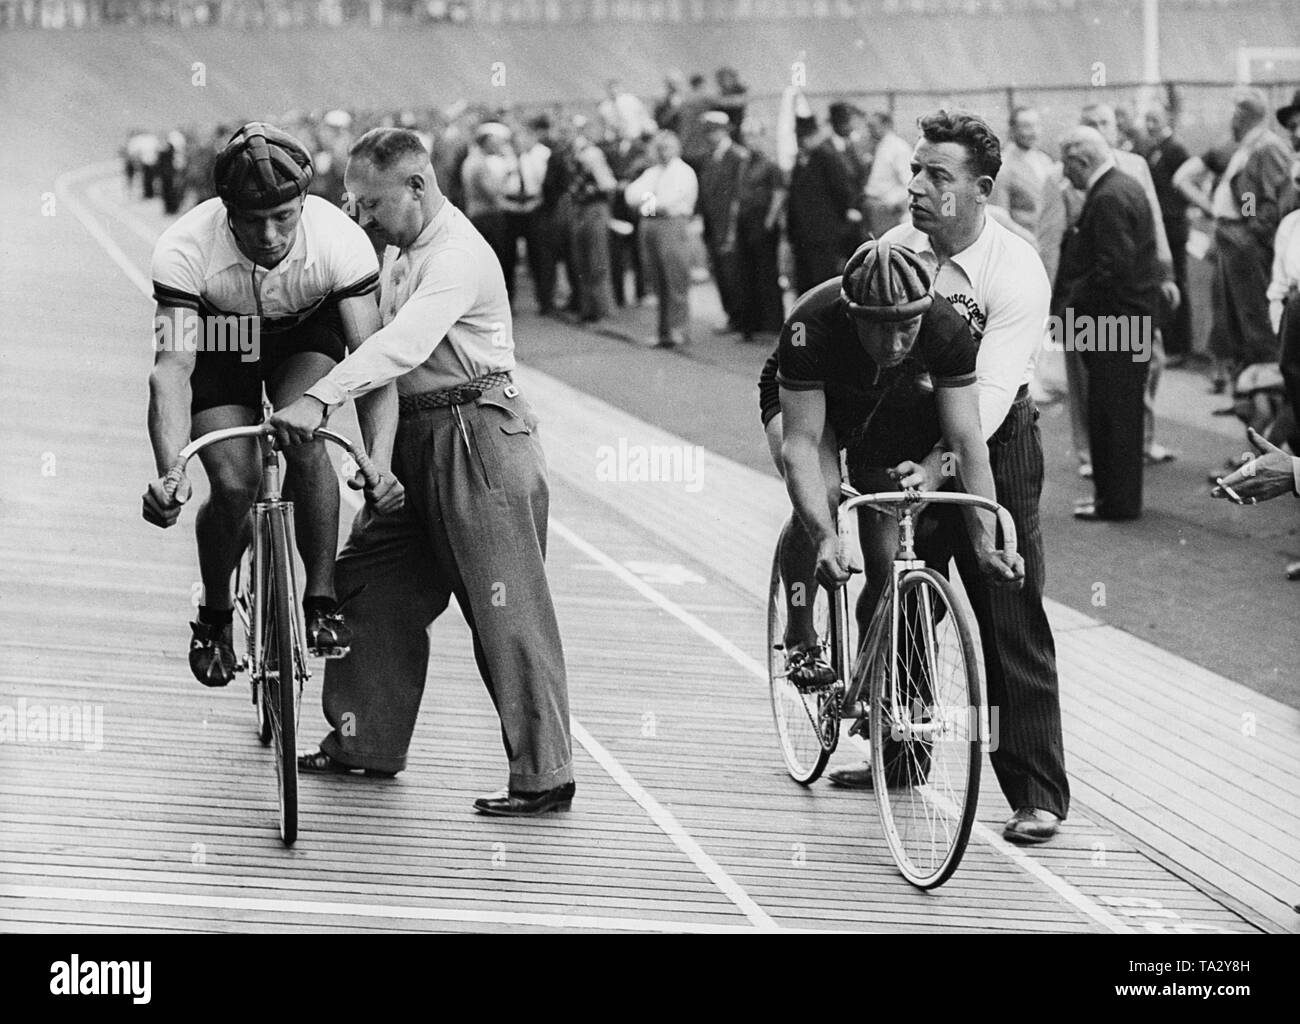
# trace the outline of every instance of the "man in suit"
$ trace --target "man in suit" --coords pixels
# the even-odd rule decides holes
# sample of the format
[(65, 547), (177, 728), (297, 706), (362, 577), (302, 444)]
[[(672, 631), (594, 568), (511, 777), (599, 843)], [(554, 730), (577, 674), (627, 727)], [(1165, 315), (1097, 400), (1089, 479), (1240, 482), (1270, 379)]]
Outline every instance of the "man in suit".
[[(1155, 222), (1157, 254), (1164, 276), (1162, 292), (1169, 309), (1176, 309), (1182, 300), (1175, 278), (1173, 258), (1164, 228), (1159, 199), (1146, 161), (1140, 155), (1119, 148), (1120, 136), (1114, 108), (1106, 103), (1090, 103), (1082, 109), (1079, 123), (1097, 130), (1109, 145), (1118, 169), (1138, 182), (1142, 187)], [(1055, 280), (1061, 243), (1067, 229), (1076, 224), (1083, 205), (1083, 193), (1072, 187), (1062, 173), (1058, 171), (1049, 176), (1045, 185), (1038, 231), (1039, 250), (1050, 279)], [(1080, 476), (1091, 477), (1092, 469), (1087, 443), (1087, 378), (1077, 354), (1066, 351), (1065, 361), (1072, 436), (1080, 464)], [(1148, 376), (1143, 427), (1143, 446), (1147, 465), (1174, 459), (1174, 452), (1155, 442), (1155, 396), (1165, 359), (1162, 340), (1157, 334)]]
[(796, 118), (796, 135), (799, 145), (799, 154), (791, 173), (787, 212), (787, 232), (795, 263), (795, 289), (800, 294), (842, 272), (846, 261), (841, 240), (849, 228), (863, 219), (852, 183), (843, 165), (833, 150), (819, 143), (817, 122), (813, 117)]
[(738, 277), (736, 233), (736, 222), (742, 171), (747, 153), (733, 142), (731, 135), (731, 122), (727, 114), (719, 109), (702, 115), (711, 147), (710, 155), (701, 163), (699, 174), (699, 209), (703, 222), (703, 236), (713, 278), (728, 322), (718, 328), (718, 333), (733, 333), (739, 331), (741, 313), (737, 307)]
[[(1188, 200), (1173, 184), (1173, 175), (1189, 158), (1188, 150), (1176, 136), (1169, 109), (1162, 105), (1155, 105), (1147, 109), (1144, 119), (1150, 144), (1145, 154), (1160, 207), (1163, 227), (1168, 240), (1173, 266), (1175, 282), (1182, 296), (1187, 294), (1187, 256), (1186, 247), (1189, 235), (1187, 215)], [(1162, 322), (1162, 336), (1166, 354), (1171, 357), (1168, 365), (1180, 365), (1191, 352), (1191, 302), (1181, 301), (1175, 310), (1167, 310)]]
[[(850, 103), (837, 101), (830, 104), (828, 111), (830, 130), (823, 145), (839, 160), (850, 183), (860, 209), (865, 206), (864, 190), (867, 177), (868, 167), (859, 150), (854, 123), (861, 118), (862, 112)], [(846, 221), (842, 242), (845, 260), (853, 254), (864, 239), (865, 221)]]
[(1162, 272), (1156, 253), (1155, 222), (1142, 186), (1118, 169), (1110, 145), (1097, 130), (1079, 125), (1062, 142), (1063, 174), (1086, 197), (1078, 221), (1063, 241), (1053, 301), (1054, 329), (1063, 332), (1062, 342), (1080, 355), (1087, 377), (1088, 440), (1093, 462), (1094, 500), (1077, 506), (1074, 515), (1082, 520), (1122, 520), (1139, 518), (1142, 510), (1143, 403), (1155, 321), (1160, 312)]

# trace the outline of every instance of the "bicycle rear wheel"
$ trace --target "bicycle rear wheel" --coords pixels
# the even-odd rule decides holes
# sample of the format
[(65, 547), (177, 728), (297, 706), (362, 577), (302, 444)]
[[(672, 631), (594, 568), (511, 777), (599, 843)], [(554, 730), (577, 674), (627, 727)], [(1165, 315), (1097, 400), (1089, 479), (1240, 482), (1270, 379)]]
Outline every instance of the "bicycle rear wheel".
[[(768, 611), (768, 650), (769, 690), (775, 726), (788, 773), (798, 784), (809, 785), (820, 777), (838, 740), (840, 702), (843, 694), (842, 684), (813, 691), (802, 691), (787, 679), (785, 636), (788, 619), (787, 596), (781, 573), (779, 543), (772, 566)], [(831, 634), (832, 620), (828, 595), (822, 587), (814, 587), (814, 621), (817, 634), (826, 641), (838, 677), (843, 678), (843, 670), (836, 662), (834, 638)]]
[(264, 598), (266, 617), (263, 633), (264, 647), (262, 654), (262, 700), (270, 722), (275, 755), (279, 802), (280, 831), (284, 845), (291, 845), (296, 839), (298, 826), (297, 717), (299, 690), (299, 670), (295, 652), (295, 616), (292, 556), (286, 520), (287, 509), (273, 506), (266, 515), (271, 560), (270, 587)]
[(908, 571), (899, 583), (897, 645), (891, 652), (891, 634), (886, 631), (870, 680), (869, 724), (875, 797), (890, 850), (903, 875), (913, 884), (925, 890), (943, 884), (957, 868), (965, 850), (977, 807), (981, 761), (981, 733), (986, 716), (971, 631), (948, 580), (930, 568)]

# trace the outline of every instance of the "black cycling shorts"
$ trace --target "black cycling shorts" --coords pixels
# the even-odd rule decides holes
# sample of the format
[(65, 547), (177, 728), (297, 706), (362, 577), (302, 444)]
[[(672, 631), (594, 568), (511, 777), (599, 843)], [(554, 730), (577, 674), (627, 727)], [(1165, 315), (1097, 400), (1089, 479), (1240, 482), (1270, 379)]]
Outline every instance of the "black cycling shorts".
[(191, 380), (191, 415), (210, 408), (227, 405), (242, 406), (257, 411), (261, 411), (263, 383), (273, 380), (287, 359), (300, 352), (319, 352), (338, 362), (343, 359), (346, 350), (338, 299), (328, 301), (304, 320), (287, 330), (276, 332), (260, 332), (254, 345), (246, 333), (237, 341), (227, 332), (225, 343), (209, 341), (209, 318), (200, 310), (200, 328), (204, 342), (199, 344)]

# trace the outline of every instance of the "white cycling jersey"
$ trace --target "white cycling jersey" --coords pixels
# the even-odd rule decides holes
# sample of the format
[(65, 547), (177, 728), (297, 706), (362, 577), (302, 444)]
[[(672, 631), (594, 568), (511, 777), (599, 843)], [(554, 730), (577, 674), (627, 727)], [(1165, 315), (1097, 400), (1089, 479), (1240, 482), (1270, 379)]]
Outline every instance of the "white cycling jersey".
[(270, 270), (254, 263), (240, 252), (228, 223), (225, 205), (218, 197), (205, 201), (186, 213), (163, 233), (155, 246), (151, 268), (155, 300), (164, 305), (192, 308), (204, 315), (260, 315), (262, 331), (273, 332), (292, 328), (329, 300), (368, 294), (377, 288), (380, 268), (372, 244), (363, 230), (344, 213), (324, 199), (309, 195), (305, 199), (295, 239), (289, 253)]

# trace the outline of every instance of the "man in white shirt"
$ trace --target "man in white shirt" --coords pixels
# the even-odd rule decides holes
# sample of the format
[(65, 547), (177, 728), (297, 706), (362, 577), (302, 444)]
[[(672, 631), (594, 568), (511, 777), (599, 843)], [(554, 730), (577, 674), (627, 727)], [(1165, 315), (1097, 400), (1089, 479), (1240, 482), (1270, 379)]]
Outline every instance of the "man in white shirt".
[(381, 280), (381, 328), (347, 360), (271, 420), (282, 444), (301, 443), (341, 402), (396, 380), (398, 397), (392, 470), (406, 488), (407, 505), (390, 516), (360, 512), (335, 570), (341, 586), (361, 587), (350, 616), (360, 639), (348, 660), (329, 664), (324, 680), (323, 709), (332, 728), (318, 751), (299, 758), (304, 771), (343, 772), (358, 769), (390, 774), (403, 770), (429, 666), (429, 626), (455, 596), (473, 636), (478, 669), (498, 710), (510, 772), (507, 790), (475, 801), (478, 812), (525, 817), (568, 807), (574, 794), (566, 675), (562, 647), (544, 564), (549, 492), (536, 418), (509, 376), (515, 364), (512, 321), (501, 268), (485, 240), (439, 190), (428, 154), (413, 131), (378, 127), (354, 144), (345, 178), (362, 226), (389, 244)]
[[(987, 585), (977, 569), (960, 515), (948, 515), (950, 509), (931, 509), (926, 516), (942, 524), (920, 549), (928, 562), (946, 573), (950, 556), (955, 558), (979, 625), (983, 645), (989, 704), (999, 709), (998, 745), (990, 756), (1001, 787), (1015, 813), (1004, 828), (1004, 836), (1016, 842), (1043, 842), (1053, 837), (1069, 809), (1069, 788), (1065, 770), (1054, 640), (1043, 606), (1045, 565), (1039, 515), (1044, 463), (1037, 411), (1028, 388), (1045, 332), (1049, 301), (1048, 282), (1034, 247), (988, 216), (985, 209), (1000, 167), (1000, 143), (988, 123), (969, 113), (939, 111), (920, 119), (921, 134), (910, 163), (914, 174), (908, 186), (912, 223), (891, 229), (883, 239), (905, 245), (938, 266), (935, 289), (967, 317), (979, 348), (976, 369), (982, 431), (988, 442), (998, 501), (1013, 515), (1025, 568), (1024, 587), (1014, 590)], [(925, 460), (922, 490), (943, 485), (941, 445)], [(863, 785), (863, 769), (832, 771), (830, 779), (848, 785)]]
[(1032, 107), (1021, 106), (1012, 111), (1009, 125), (1011, 144), (1003, 148), (1003, 163), (990, 198), (990, 205), (1006, 209), (1012, 221), (1032, 235), (1036, 232), (1044, 185), (1056, 162), (1038, 147), (1040, 124), (1038, 111)]
[(864, 188), (870, 232), (877, 238), (894, 226), (907, 221), (908, 205), (907, 185), (912, 176), (910, 166), (912, 149), (893, 129), (893, 117), (885, 111), (877, 111), (868, 118), (868, 131), (875, 143), (871, 166)]
[[(1287, 214), (1281, 221), (1275, 236), (1271, 279), (1266, 294), (1268, 300), (1270, 324), (1276, 335), (1281, 329), (1284, 309), (1290, 304), (1300, 314), (1300, 305), (1296, 298), (1300, 293), (1300, 209)], [(1300, 190), (1300, 157), (1292, 163), (1290, 170), (1292, 183)]]
[(517, 193), (506, 196), (508, 236), (503, 265), (508, 290), (512, 295), (515, 255), (520, 237), (525, 241), (529, 269), (539, 313), (547, 314), (551, 309), (556, 277), (556, 245), (550, 211), (543, 206), (543, 190), (552, 151), (540, 138), (550, 127), (549, 119), (542, 115), (516, 127), (514, 135), (514, 147), (517, 154)]
[(672, 348), (689, 342), (690, 313), (689, 309), (690, 263), (688, 225), (698, 197), (697, 174), (680, 158), (680, 144), (674, 132), (658, 133), (653, 143), (656, 162), (626, 187), (625, 196), (627, 205), (639, 213), (646, 266), (652, 289), (658, 297), (658, 346)]

